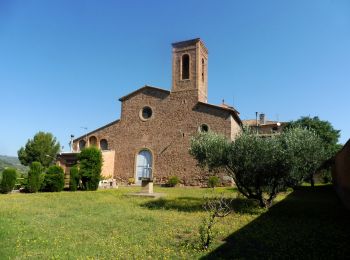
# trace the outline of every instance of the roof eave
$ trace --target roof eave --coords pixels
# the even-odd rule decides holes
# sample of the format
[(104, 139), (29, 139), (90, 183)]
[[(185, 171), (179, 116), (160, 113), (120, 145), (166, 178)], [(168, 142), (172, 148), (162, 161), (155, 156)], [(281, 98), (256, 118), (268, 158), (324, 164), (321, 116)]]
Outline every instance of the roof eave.
[(110, 126), (119, 122), (121, 120), (119, 119), (116, 120), (111, 122), (103, 126), (98, 128), (83, 135), (78, 137), (79, 138), (74, 139), (73, 142), (75, 142), (88, 136), (98, 131)]
[(233, 116), (240, 126), (242, 126), (243, 125), (242, 121), (239, 117), (238, 115), (238, 111), (232, 109), (219, 106), (203, 102), (200, 102), (199, 100), (198, 104), (211, 107), (216, 109), (225, 110), (225, 111), (230, 113)]
[(153, 89), (159, 91), (164, 92), (168, 94), (170, 94), (170, 91), (156, 87), (151, 86), (147, 85), (144, 86), (124, 96), (120, 98), (119, 97), (119, 101), (121, 101), (121, 102), (127, 99), (133, 95), (145, 89), (150, 88), (148, 89)]

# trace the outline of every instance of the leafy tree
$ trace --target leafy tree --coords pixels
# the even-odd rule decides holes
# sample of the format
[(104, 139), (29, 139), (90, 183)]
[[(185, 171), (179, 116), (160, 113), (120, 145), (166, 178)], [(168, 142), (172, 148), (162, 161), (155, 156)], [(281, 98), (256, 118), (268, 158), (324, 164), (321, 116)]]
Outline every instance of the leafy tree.
[(314, 131), (311, 131), (304, 128), (297, 127), (295, 128), (290, 128), (283, 133), (281, 137), (283, 144), (285, 150), (288, 155), (289, 162), (292, 166), (289, 178), (289, 186), (295, 186), (301, 184), (302, 181), (310, 181), (311, 185), (314, 186), (314, 175), (324, 161), (326, 160), (327, 156), (324, 145), (322, 141)]
[(257, 200), (261, 207), (270, 207), (278, 192), (285, 190), (288, 186), (294, 186), (298, 184), (303, 180), (308, 179), (312, 181), (314, 173), (320, 166), (325, 158), (325, 154), (322, 141), (314, 132), (300, 128), (292, 128), (280, 135), (267, 138), (263, 138), (245, 129), (232, 143), (223, 136), (212, 133), (202, 133), (191, 140), (191, 147), (190, 152), (202, 167), (206, 167), (210, 170), (224, 170), (232, 177), (236, 184), (238, 190), (247, 198)]
[(17, 177), (16, 169), (12, 168), (6, 168), (2, 173), (2, 179), (0, 183), (0, 189), (1, 193), (8, 193), (12, 191), (15, 185)]
[(74, 165), (70, 170), (70, 181), (69, 186), (71, 191), (76, 191), (79, 185), (80, 177), (78, 166)]
[(191, 139), (190, 154), (198, 161), (199, 165), (203, 167), (207, 167), (211, 170), (222, 168), (226, 169), (225, 167), (228, 163), (228, 156), (230, 149), (230, 144), (224, 136), (218, 135), (212, 132), (203, 132)]
[(305, 116), (307, 117), (302, 117), (298, 120), (289, 122), (289, 123), (285, 129), (287, 130), (291, 128), (299, 127), (314, 131), (319, 137), (323, 141), (324, 149), (328, 159), (334, 156), (339, 150), (342, 146), (338, 143), (340, 135), (340, 130), (335, 130), (331, 123), (327, 121), (321, 120), (317, 116), (312, 118), (313, 117)]
[(20, 161), (23, 165), (29, 165), (33, 162), (40, 162), (42, 166), (47, 167), (53, 164), (55, 160), (56, 156), (60, 149), (60, 144), (52, 134), (43, 132), (38, 132), (33, 139), (29, 139), (26, 144), (25, 147), (21, 147), (18, 153), (18, 157)]
[(282, 144), (279, 137), (263, 138), (244, 130), (233, 143), (229, 142), (224, 136), (217, 135), (213, 133), (202, 133), (198, 136), (192, 139), (190, 152), (198, 161), (201, 166), (208, 167), (210, 170), (215, 169), (225, 169), (234, 180), (238, 189), (243, 195), (249, 199), (253, 199), (259, 202), (260, 207), (270, 207), (274, 199), (280, 191), (286, 189), (287, 178), (290, 171), (286, 153), (282, 150)]
[(43, 185), (43, 189), (44, 191), (55, 192), (59, 192), (63, 190), (64, 186), (64, 172), (63, 168), (57, 165), (51, 165), (47, 170), (45, 176)]
[(101, 178), (102, 159), (102, 155), (100, 150), (95, 147), (87, 147), (89, 148), (84, 148), (81, 152), (78, 157), (79, 160), (80, 172), (82, 182), (82, 186), (83, 190), (97, 190), (99, 182)]
[(38, 191), (39, 191), (43, 182), (44, 178), (43, 168), (40, 162), (32, 162), (30, 166), (30, 169), (28, 173), (28, 177), (27, 186), (26, 188), (28, 192), (34, 193)]
[(262, 138), (255, 134), (244, 132), (232, 143), (227, 167), (233, 176), (237, 186), (242, 194), (248, 198), (258, 200), (261, 207), (270, 207), (273, 201), (279, 192), (285, 190), (290, 170), (290, 165), (287, 160), (288, 156), (283, 149), (279, 137)]

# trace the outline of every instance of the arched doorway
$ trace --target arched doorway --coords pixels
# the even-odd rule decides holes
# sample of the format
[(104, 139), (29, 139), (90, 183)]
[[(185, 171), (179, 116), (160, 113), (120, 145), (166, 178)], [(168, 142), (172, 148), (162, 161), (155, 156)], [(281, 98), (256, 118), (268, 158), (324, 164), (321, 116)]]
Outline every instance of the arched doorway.
[(144, 178), (152, 178), (152, 155), (150, 151), (148, 150), (142, 150), (138, 153), (136, 163), (136, 174), (135, 183), (137, 184), (141, 184), (141, 180)]

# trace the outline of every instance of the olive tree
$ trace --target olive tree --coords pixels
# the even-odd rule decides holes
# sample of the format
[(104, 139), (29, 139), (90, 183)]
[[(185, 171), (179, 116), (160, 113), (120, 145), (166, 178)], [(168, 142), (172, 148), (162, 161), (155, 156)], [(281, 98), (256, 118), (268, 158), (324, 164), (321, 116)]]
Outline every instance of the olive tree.
[(327, 159), (331, 158), (341, 149), (342, 145), (338, 144), (339, 139), (340, 135), (340, 130), (335, 129), (329, 121), (322, 120), (317, 117), (304, 116), (297, 120), (289, 122), (284, 130), (287, 131), (291, 128), (302, 128), (310, 130), (316, 134), (320, 139), (323, 144), (323, 148), (326, 158)]
[(290, 169), (285, 151), (283, 150), (282, 143), (278, 137), (262, 138), (245, 130), (239, 135), (234, 142), (230, 142), (223, 136), (212, 133), (202, 133), (192, 139), (190, 152), (197, 160), (202, 167), (207, 167), (211, 170), (224, 170), (232, 177), (236, 184), (237, 188), (243, 195), (249, 199), (253, 199), (259, 202), (260, 207), (270, 207), (274, 199), (280, 191), (286, 189), (286, 182)]
[[(297, 120), (289, 122), (283, 131), (289, 131), (290, 128), (298, 127), (313, 131), (320, 139), (322, 143), (322, 151), (324, 152), (324, 156), (325, 160), (320, 167), (319, 171), (324, 178), (331, 180), (331, 168), (334, 163), (334, 157), (338, 151), (342, 148), (342, 145), (338, 143), (340, 135), (340, 130), (336, 130), (330, 122), (323, 120), (316, 116), (317, 117), (304, 116)], [(311, 185), (313, 185), (313, 176), (308, 176), (310, 177), (306, 180), (311, 182)]]
[(202, 133), (192, 139), (191, 144), (190, 152), (202, 167), (206, 167), (210, 170), (224, 170), (232, 177), (236, 184), (238, 190), (247, 198), (257, 200), (261, 207), (270, 207), (273, 201), (279, 192), (284, 190), (288, 187), (298, 185), (302, 181), (308, 179), (312, 179), (314, 173), (320, 166), (326, 157), (320, 138), (313, 132), (306, 129), (296, 128), (292, 128), (279, 135), (264, 138), (245, 129), (236, 138), (233, 143), (223, 136), (212, 133)]
[(292, 166), (291, 171), (289, 177), (289, 186), (293, 187), (297, 185), (301, 184), (302, 181), (310, 181), (311, 185), (314, 186), (314, 175), (319, 168), (329, 155), (329, 151), (326, 150), (321, 138), (317, 135), (315, 131), (309, 130), (300, 127), (296, 127), (287, 129), (281, 136), (283, 147), (288, 155), (289, 162)]
[(288, 155), (283, 149), (279, 137), (262, 138), (255, 134), (244, 132), (231, 144), (231, 147), (229, 154), (227, 168), (233, 177), (240, 192), (248, 198), (258, 200), (260, 207), (270, 207), (273, 201), (279, 192), (286, 189), (287, 181), (291, 165), (287, 162)]

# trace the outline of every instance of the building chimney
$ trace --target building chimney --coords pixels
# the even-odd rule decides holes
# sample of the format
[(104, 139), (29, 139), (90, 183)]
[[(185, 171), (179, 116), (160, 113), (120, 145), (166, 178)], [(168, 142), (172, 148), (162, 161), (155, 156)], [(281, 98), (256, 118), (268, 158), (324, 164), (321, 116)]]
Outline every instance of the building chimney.
[(72, 133), (70, 137), (71, 137), (71, 139), (69, 144), (70, 146), (70, 152), (73, 152), (73, 144), (74, 136)]
[(259, 116), (259, 121), (260, 125), (264, 125), (266, 122), (265, 114), (263, 113), (262, 112)]

